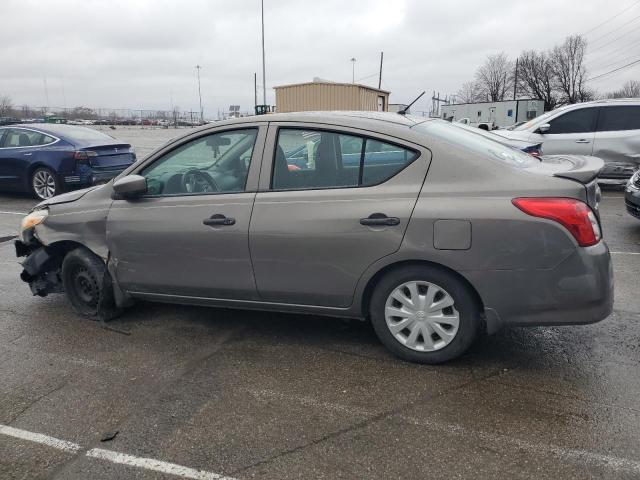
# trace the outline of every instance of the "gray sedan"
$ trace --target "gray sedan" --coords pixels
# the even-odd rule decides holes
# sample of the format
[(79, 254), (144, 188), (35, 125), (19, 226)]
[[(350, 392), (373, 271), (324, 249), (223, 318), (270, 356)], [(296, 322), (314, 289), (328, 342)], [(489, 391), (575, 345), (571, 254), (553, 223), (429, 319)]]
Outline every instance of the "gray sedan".
[(592, 323), (604, 319), (612, 312), (613, 282), (609, 251), (600, 234), (596, 178), (603, 161), (590, 157), (550, 166), (529, 155), (447, 122), (385, 113), (345, 112), (283, 114), (237, 119), (213, 124), (168, 143), (106, 185), (57, 196), (38, 205), (24, 220), (16, 251), (24, 259), (22, 276), (36, 296), (64, 291), (76, 313), (103, 321), (115, 317), (135, 300), (256, 309), (370, 319), (383, 345), (405, 360), (436, 364), (462, 355), (482, 331), (492, 333), (506, 325), (524, 326)]

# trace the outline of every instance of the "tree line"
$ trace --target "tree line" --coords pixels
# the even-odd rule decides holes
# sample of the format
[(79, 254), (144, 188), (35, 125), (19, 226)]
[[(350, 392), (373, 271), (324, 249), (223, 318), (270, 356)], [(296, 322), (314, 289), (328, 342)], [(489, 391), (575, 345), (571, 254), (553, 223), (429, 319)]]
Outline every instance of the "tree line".
[(477, 70), (473, 80), (464, 83), (456, 94), (455, 103), (493, 102), (517, 98), (534, 98), (543, 100), (545, 111), (551, 110), (560, 105), (577, 103), (602, 98), (617, 98), (640, 97), (640, 81), (630, 80), (619, 90), (601, 95), (593, 88), (589, 86), (585, 58), (587, 43), (582, 35), (573, 35), (566, 38), (563, 43), (545, 51), (524, 50), (514, 62), (504, 52), (488, 55), (483, 63)]

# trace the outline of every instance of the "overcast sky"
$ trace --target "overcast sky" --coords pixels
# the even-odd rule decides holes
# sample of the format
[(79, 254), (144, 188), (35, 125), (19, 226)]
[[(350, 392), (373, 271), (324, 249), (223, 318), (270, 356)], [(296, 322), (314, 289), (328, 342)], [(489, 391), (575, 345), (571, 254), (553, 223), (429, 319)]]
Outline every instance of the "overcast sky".
[[(205, 116), (214, 117), (219, 109), (228, 109), (229, 104), (240, 104), (242, 112), (253, 109), (253, 73), (258, 71), (258, 82), (261, 86), (260, 0), (2, 0), (0, 7), (0, 95), (8, 94), (15, 104), (45, 105), (45, 77), (50, 107), (86, 105), (90, 107), (168, 109), (174, 104), (182, 110), (199, 110), (195, 64), (200, 64)], [(441, 1), (401, 0), (265, 0), (267, 102), (275, 103), (274, 85), (310, 81), (315, 77), (350, 83), (352, 74), (351, 56), (356, 58), (355, 79), (376, 86), (380, 51), (384, 51), (382, 87), (391, 91), (391, 103), (406, 103), (422, 91), (454, 94), (462, 82), (470, 79), (487, 54), (504, 51), (513, 58), (523, 49), (548, 49), (570, 34), (587, 32), (629, 6), (635, 6), (586, 35), (592, 44), (587, 66), (593, 76), (634, 60), (640, 50), (640, 22), (632, 19), (640, 14), (640, 2), (633, 0), (465, 0)], [(591, 83), (600, 90), (616, 89), (627, 79), (640, 79), (640, 65)], [(414, 110), (429, 110), (427, 99), (419, 101)]]

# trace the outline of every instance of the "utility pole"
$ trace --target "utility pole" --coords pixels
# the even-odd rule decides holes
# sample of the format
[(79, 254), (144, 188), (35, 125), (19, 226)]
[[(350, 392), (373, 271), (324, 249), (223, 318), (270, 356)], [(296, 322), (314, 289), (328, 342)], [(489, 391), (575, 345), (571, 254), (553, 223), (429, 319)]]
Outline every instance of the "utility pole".
[(201, 94), (200, 73), (200, 69), (203, 68), (199, 65), (196, 65), (197, 74), (198, 86), (199, 99), (200, 111), (200, 117), (201, 123), (204, 123), (203, 116), (203, 111)]
[(355, 81), (355, 65), (356, 59), (357, 58), (353, 57), (349, 60), (352, 62), (352, 82), (354, 85)]
[(262, 38), (262, 69), (263, 91), (263, 105), (267, 105), (266, 96), (266, 90), (265, 67), (265, 53), (264, 30), (264, 0), (261, 0), (261, 16)]
[(515, 69), (514, 78), (514, 83), (513, 100), (516, 100), (517, 89), (518, 79), (518, 65), (519, 59), (516, 59)]
[(380, 64), (379, 77), (378, 89), (381, 89), (381, 79), (382, 75), (383, 57), (383, 52), (381, 52), (380, 60)]
[(256, 110), (257, 104), (257, 73), (254, 72), (254, 111), (258, 112)]

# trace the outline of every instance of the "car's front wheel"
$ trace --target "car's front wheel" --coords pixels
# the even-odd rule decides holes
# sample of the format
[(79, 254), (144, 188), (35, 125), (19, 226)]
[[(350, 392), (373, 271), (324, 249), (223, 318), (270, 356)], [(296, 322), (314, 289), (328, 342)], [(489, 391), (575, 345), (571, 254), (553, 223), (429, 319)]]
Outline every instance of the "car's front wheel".
[(477, 337), (480, 323), (480, 311), (476, 300), (466, 284), (453, 274), (443, 269), (423, 266), (406, 266), (393, 271), (383, 277), (375, 287), (370, 304), (370, 315), (375, 330), (382, 343), (396, 355), (408, 361), (431, 364), (446, 362), (463, 354)]
[(107, 321), (119, 315), (123, 311), (115, 303), (111, 277), (102, 259), (87, 249), (80, 247), (70, 252), (65, 256), (62, 266), (62, 279), (65, 292), (75, 312), (80, 315), (96, 320)]
[(55, 174), (51, 169), (44, 167), (38, 167), (32, 172), (30, 185), (32, 192), (37, 198), (45, 200), (61, 193), (61, 186)]

